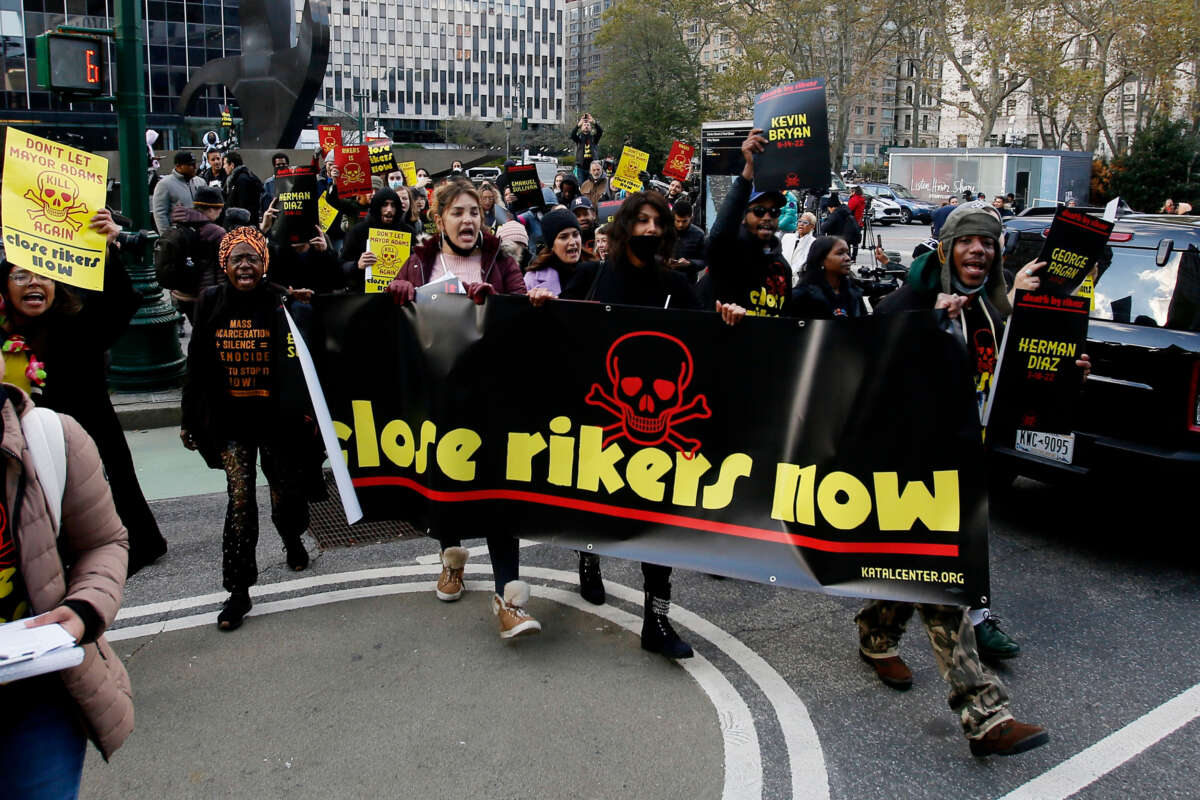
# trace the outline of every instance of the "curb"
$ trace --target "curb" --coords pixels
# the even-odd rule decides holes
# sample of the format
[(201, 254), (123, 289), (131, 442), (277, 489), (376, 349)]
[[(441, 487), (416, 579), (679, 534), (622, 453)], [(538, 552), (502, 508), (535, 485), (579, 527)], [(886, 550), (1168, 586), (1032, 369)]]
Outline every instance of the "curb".
[(122, 430), (127, 431), (179, 426), (182, 418), (181, 407), (178, 402), (141, 402), (115, 405), (115, 409)]

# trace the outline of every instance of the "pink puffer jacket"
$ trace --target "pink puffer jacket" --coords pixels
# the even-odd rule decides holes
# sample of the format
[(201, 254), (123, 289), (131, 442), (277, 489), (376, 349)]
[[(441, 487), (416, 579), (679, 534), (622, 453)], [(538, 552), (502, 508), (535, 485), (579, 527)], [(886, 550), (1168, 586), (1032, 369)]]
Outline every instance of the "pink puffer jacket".
[[(18, 420), (35, 406), (19, 388), (4, 384), (9, 400), (0, 409), (3, 426), (0, 454), (4, 460), (5, 488), (10, 517), (18, 521), (15, 535), (19, 543), (21, 570), (34, 614), (46, 613), (68, 599), (86, 601), (99, 615), (102, 631), (114, 620), (122, 600), (128, 554), (127, 533), (116, 512), (95, 444), (72, 417), (61, 415), (67, 454), (67, 478), (61, 510), (61, 535), (71, 568), (65, 575), (46, 501)], [(134, 728), (134, 717), (131, 688), (126, 669), (102, 635), (93, 643), (84, 645), (85, 656), (82, 664), (59, 673), (70, 696), (78, 705), (91, 739), (107, 760)], [(22, 470), (26, 477), (20, 508), (16, 508), (19, 480)]]

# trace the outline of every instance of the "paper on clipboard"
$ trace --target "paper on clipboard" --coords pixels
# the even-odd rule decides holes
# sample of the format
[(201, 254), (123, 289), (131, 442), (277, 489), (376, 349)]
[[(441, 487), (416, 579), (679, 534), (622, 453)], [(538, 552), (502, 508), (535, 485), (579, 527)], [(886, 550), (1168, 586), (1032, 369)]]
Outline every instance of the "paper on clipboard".
[(58, 623), (30, 628), (26, 626), (26, 618), (0, 625), (0, 684), (76, 666), (83, 661), (83, 649), (77, 646), (73, 637)]

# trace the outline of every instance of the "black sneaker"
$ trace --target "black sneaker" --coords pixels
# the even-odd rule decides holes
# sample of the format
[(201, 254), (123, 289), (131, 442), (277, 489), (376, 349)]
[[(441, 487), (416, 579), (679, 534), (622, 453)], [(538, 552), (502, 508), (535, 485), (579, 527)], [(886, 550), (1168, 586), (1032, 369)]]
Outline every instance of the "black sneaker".
[(223, 610), (219, 613), (217, 626), (220, 631), (232, 631), (240, 627), (246, 614), (251, 610), (252, 604), (248, 592), (232, 593), (224, 603)]
[(296, 539), (284, 542), (284, 548), (286, 555), (286, 560), (288, 567), (294, 571), (302, 571), (308, 567), (310, 562), (308, 554), (301, 538), (297, 537)]

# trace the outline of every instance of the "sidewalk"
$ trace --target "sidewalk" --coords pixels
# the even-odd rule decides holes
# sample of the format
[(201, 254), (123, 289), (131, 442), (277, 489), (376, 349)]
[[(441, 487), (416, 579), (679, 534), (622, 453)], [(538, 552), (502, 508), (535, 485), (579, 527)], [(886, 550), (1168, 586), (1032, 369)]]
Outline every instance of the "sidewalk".
[(181, 389), (176, 388), (152, 392), (114, 392), (110, 394), (110, 399), (116, 411), (123, 430), (130, 431), (179, 426), (181, 419)]

